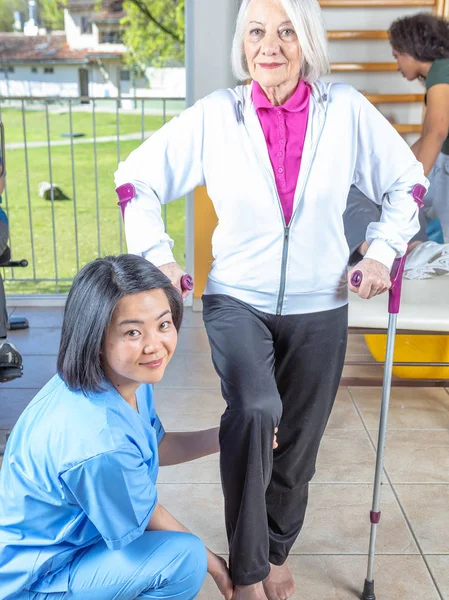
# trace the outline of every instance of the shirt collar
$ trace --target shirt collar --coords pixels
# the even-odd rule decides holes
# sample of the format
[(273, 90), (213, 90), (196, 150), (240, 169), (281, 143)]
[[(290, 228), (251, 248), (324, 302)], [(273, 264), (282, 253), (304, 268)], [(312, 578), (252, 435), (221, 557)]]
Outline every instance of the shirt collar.
[[(294, 93), (288, 101), (280, 107), (281, 108), (289, 112), (300, 112), (305, 108), (309, 100), (310, 92), (310, 86), (301, 79)], [(256, 111), (262, 108), (271, 109), (278, 108), (271, 104), (258, 82), (253, 81), (252, 88), (252, 100)]]

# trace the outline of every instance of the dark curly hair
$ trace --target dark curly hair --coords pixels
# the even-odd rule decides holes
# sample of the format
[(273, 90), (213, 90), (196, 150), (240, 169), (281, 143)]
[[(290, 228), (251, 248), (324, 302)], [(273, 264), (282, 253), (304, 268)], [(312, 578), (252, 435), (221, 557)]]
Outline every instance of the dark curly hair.
[(442, 18), (425, 13), (416, 14), (416, 15), (400, 18), (394, 21), (390, 27), (388, 32), (390, 42), (394, 50), (411, 55), (416, 60), (424, 62), (432, 62), (438, 59), (449, 58), (449, 22)]

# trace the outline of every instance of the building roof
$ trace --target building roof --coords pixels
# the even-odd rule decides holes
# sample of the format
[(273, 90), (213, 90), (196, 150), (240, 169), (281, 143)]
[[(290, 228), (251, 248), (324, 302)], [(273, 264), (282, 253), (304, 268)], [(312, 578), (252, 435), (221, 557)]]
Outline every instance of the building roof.
[(104, 52), (92, 49), (71, 49), (67, 43), (66, 34), (55, 34), (40, 36), (27, 36), (21, 33), (0, 33), (0, 64), (35, 63), (33, 62), (50, 63), (54, 64), (58, 62), (73, 63), (88, 63), (97, 58), (112, 58), (122, 56), (123, 52), (119, 51), (108, 51)]

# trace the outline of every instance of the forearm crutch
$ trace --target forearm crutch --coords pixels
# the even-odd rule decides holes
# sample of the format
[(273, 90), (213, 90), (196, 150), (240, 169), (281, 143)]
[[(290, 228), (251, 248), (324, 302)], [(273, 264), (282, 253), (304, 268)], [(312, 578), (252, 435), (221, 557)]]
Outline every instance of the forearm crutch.
[[(388, 414), (389, 410), (394, 350), (397, 322), (397, 316), (399, 312), (401, 295), (402, 279), (406, 259), (406, 255), (395, 260), (391, 272), (391, 285), (389, 293), (388, 311), (389, 315), (386, 354), (384, 366), (381, 409), (379, 426), (375, 473), (372, 509), (370, 513), (370, 520), (371, 526), (367, 574), (361, 600), (376, 600), (374, 589), (374, 565), (377, 529), (381, 516), (380, 505), (382, 478), (386, 440)], [(423, 198), (427, 189), (418, 183), (412, 190), (412, 195), (420, 209), (423, 205)], [(361, 271), (355, 271), (351, 278), (351, 282), (354, 287), (360, 287), (363, 275)]]

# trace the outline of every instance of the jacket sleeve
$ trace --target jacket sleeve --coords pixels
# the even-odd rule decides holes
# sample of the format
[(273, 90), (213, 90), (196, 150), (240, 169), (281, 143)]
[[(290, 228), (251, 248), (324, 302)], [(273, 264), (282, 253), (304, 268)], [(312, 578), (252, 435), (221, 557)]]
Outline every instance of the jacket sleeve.
[(391, 269), (395, 257), (403, 255), (406, 251), (408, 242), (419, 229), (418, 208), (412, 196), (413, 187), (417, 184), (421, 184), (428, 188), (428, 182), (424, 175), (422, 164), (417, 161), (407, 144), (375, 107), (359, 93), (354, 91), (358, 95), (359, 108), (357, 151), (354, 179), (353, 183), (371, 200), (382, 205), (382, 214), (379, 222), (372, 223), (367, 227), (366, 239), (370, 246), (365, 257), (377, 260)]
[(122, 207), (125, 225), (125, 230), (128, 252), (144, 256), (157, 266), (174, 261), (172, 251), (173, 241), (166, 232), (161, 214), (161, 206), (178, 198), (193, 190), (196, 186), (204, 184), (202, 157), (203, 141), (203, 104), (201, 100), (165, 125), (128, 156), (127, 160), (120, 163), (115, 174), (115, 184), (117, 188), (125, 184), (132, 184), (134, 188), (133, 197)]

